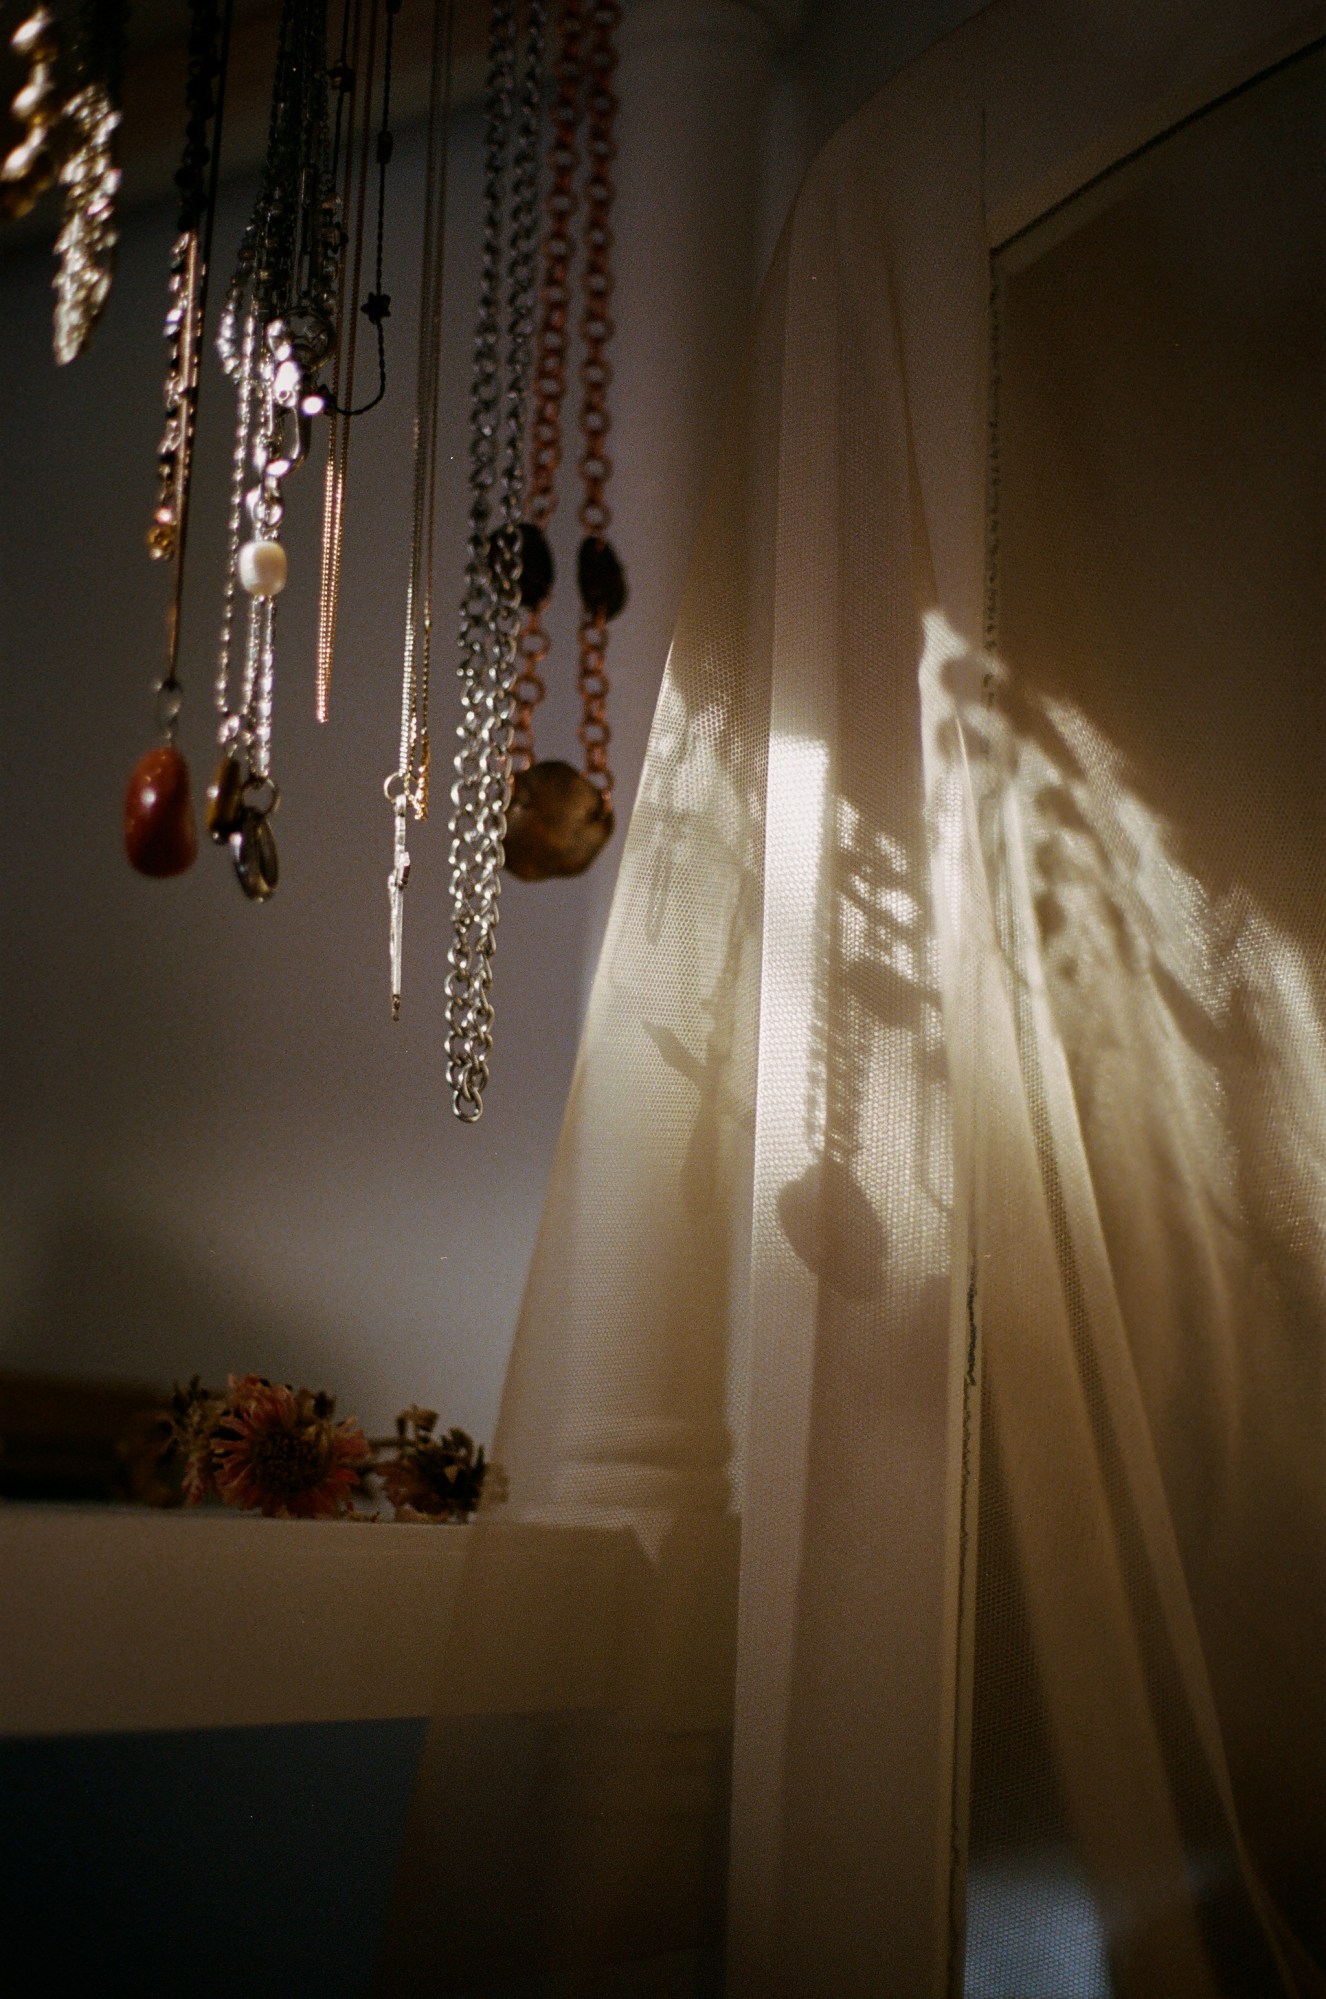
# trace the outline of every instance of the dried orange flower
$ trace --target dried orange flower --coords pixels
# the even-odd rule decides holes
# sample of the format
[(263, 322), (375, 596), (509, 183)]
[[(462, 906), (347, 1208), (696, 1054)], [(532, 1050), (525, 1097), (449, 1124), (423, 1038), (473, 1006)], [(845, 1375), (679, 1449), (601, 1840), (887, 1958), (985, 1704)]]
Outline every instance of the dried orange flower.
[(356, 1420), (333, 1421), (334, 1398), (251, 1376), (230, 1378), (224, 1410), (212, 1433), (211, 1453), (216, 1489), (227, 1504), (277, 1518), (326, 1518), (343, 1514), (349, 1509), (372, 1452)]

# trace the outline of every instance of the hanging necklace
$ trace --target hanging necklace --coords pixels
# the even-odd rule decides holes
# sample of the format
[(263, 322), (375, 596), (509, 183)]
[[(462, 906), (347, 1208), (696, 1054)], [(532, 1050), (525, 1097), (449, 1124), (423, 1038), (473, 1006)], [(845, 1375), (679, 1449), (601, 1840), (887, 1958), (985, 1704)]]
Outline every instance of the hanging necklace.
[[(308, 456), (312, 419), (328, 406), (320, 374), (336, 343), (335, 312), (343, 234), (331, 158), (326, 59), (326, 0), (283, 0), (267, 149), (257, 202), (242, 243), (217, 337), (222, 364), (235, 383), (237, 411), (232, 462), (225, 590), (216, 684), (221, 760), (208, 794), (208, 830), (215, 842), (228, 845), (239, 885), (251, 900), (267, 900), (278, 885), (279, 865), (271, 818), (280, 796), (271, 772), (276, 602), (287, 581), (287, 556), (281, 540), (285, 480)], [(238, 590), (248, 598), (238, 690), (230, 687)]]
[[(538, 127), (545, 14), (544, 0), (529, 0), (518, 92), (516, 78), (516, 16), (514, 0), (493, 0), (486, 102), (485, 209), (480, 306), (471, 399), (470, 533), (459, 627), (461, 718), (452, 792), (451, 849), (453, 928), (447, 985), (448, 1080), (457, 1117), (472, 1123), (480, 1117), (492, 1040), (491, 984), (505, 828), (520, 612), (520, 504), (531, 351), (537, 227)], [(506, 314), (504, 355), (500, 320), (504, 289)]]
[(57, 364), (71, 363), (85, 348), (105, 306), (110, 290), (118, 234), (114, 206), (121, 179), (114, 152), (115, 134), (122, 120), (119, 108), (128, 0), (85, 0), (78, 19), (74, 51), (77, 86), (64, 105), (66, 151), (58, 175), (64, 194), (64, 211), (56, 242), (54, 351)]
[[(612, 774), (607, 763), (607, 625), (623, 609), (627, 589), (622, 565), (606, 536), (611, 517), (607, 500), (610, 364), (612, 162), (615, 156), (615, 35), (621, 14), (615, 0), (589, 6), (587, 34), (580, 0), (567, 0), (563, 13), (550, 159), (530, 481), (520, 589), (527, 616), (521, 639), (512, 749), (513, 786), (506, 820), (505, 865), (512, 874), (529, 881), (578, 875), (599, 855), (614, 829)], [(562, 761), (534, 761), (533, 713), (546, 692), (542, 669), (550, 648), (542, 617), (554, 581), (546, 532), (556, 501), (565, 371), (577, 129), (582, 88), (585, 96), (586, 187), (581, 322), (581, 541), (576, 572), (581, 602), (578, 638), (583, 772)]]
[(146, 540), (152, 557), (173, 563), (173, 584), (167, 619), (167, 667), (156, 688), (156, 714), (163, 741), (142, 758), (132, 774), (126, 801), (126, 843), (132, 865), (148, 875), (174, 875), (190, 866), (197, 852), (188, 771), (174, 743), (183, 694), (177, 671), (200, 365), (219, 167), (221, 126), (233, 0), (192, 0), (189, 31), (185, 145), (176, 181), (180, 196), (177, 235), (171, 254), (168, 310), (163, 330), (170, 349), (165, 388), (166, 421), (158, 454), (158, 496)]
[(61, 146), (60, 130), (64, 105), (58, 86), (60, 39), (55, 18), (48, 8), (40, 4), (19, 24), (10, 37), (10, 49), (27, 67), (26, 79), (11, 102), (13, 120), (24, 129), (22, 138), (6, 155), (0, 167), (0, 199), (5, 215), (13, 220), (26, 216), (58, 178)]
[(117, 234), (114, 205), (121, 177), (114, 155), (114, 137), (121, 121), (119, 104), (128, 0), (83, 0), (74, 20), (71, 51), (72, 89), (66, 94), (57, 86), (62, 44), (52, 11), (39, 4), (10, 36), (11, 49), (27, 66), (27, 76), (11, 107), (24, 135), (0, 163), (0, 202), (9, 218), (23, 217), (57, 180), (64, 192), (63, 213), (56, 239), (54, 351), (57, 364), (68, 364), (85, 349), (109, 296)]
[[(349, 422), (341, 410), (352, 403), (357, 347), (357, 315), (345, 313), (349, 262), (342, 244), (337, 284), (337, 323), (343, 333), (335, 349), (333, 390), (328, 409), (327, 456), (324, 475), (323, 520), (317, 647), (316, 717), (321, 722), (327, 721), (338, 612), (345, 496), (348, 468)], [(340, 197), (344, 233), (351, 212), (357, 135), (360, 139), (357, 211), (354, 232), (353, 275), (348, 277), (350, 298), (356, 296), (360, 279), (370, 131), (369, 107), (373, 90), (379, 10), (375, 0), (369, 10), (367, 49), (361, 79), (360, 58), (362, 11), (360, 0), (347, 1), (343, 18), (340, 57), (329, 74), (338, 92), (333, 148), (333, 180), (339, 164), (343, 174)], [(355, 114), (361, 99), (365, 108), (361, 135), (356, 132)]]
[[(385, 320), (390, 316), (390, 297), (383, 288), (383, 270), (387, 169), (395, 150), (391, 126), (391, 93), (395, 20), (402, 0), (385, 0), (386, 21), (380, 122), (370, 164), (371, 122), (369, 112), (374, 88), (380, 0), (371, 0), (363, 89), (359, 93), (357, 72), (361, 0), (353, 0), (352, 51), (347, 58), (347, 31), (343, 23), (341, 60), (331, 73), (346, 102), (343, 184), (340, 198), (342, 216), (350, 216), (355, 130), (355, 103), (361, 94), (364, 107), (360, 140), (352, 265), (347, 250), (349, 233), (342, 227), (338, 275), (336, 321), (342, 332), (334, 353), (334, 382), (327, 398), (328, 446), (324, 483), (315, 712), (319, 723), (328, 720), (339, 603), (351, 420), (369, 412), (381, 402), (386, 392)], [(363, 404), (354, 406), (359, 314), (368, 319), (376, 334), (378, 377), (376, 392)], [(357, 313), (345, 305), (358, 297), (364, 252), (364, 221), (368, 182), (375, 167), (377, 182), (374, 283)], [(338, 102), (332, 172), (335, 179), (341, 139), (341, 110)]]
[(428, 813), (430, 749), (428, 727), (433, 606), (438, 403), (445, 251), (445, 217), (451, 90), (454, 0), (439, 1), (434, 16), (426, 148), (425, 194), (421, 254), (419, 328), (414, 429), (414, 472), (410, 563), (407, 587), (399, 762), (384, 788), (394, 816), (393, 864), (388, 879), (390, 910), (389, 939), (392, 1019), (399, 1019), (401, 1005), (404, 895), (411, 865), (407, 845), (407, 814), (421, 821)]

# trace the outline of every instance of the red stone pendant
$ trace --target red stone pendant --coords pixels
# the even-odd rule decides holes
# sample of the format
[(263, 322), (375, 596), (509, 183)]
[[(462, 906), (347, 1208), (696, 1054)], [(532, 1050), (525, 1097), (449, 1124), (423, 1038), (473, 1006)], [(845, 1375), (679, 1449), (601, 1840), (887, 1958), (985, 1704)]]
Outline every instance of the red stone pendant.
[(126, 851), (133, 867), (149, 877), (164, 878), (187, 871), (196, 858), (197, 838), (191, 802), (188, 767), (179, 752), (168, 744), (150, 749), (134, 767), (126, 795), (124, 820)]

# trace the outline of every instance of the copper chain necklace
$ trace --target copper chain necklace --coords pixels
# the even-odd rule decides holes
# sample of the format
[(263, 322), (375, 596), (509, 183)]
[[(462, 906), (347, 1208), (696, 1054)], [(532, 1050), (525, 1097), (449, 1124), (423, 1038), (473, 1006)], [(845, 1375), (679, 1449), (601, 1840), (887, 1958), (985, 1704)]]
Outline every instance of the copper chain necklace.
[[(527, 615), (520, 641), (511, 752), (513, 783), (506, 828), (505, 866), (525, 881), (578, 875), (592, 863), (613, 832), (613, 778), (609, 763), (607, 626), (624, 606), (627, 586), (620, 562), (606, 537), (611, 517), (606, 492), (612, 469), (608, 453), (611, 320), (611, 216), (617, 101), (614, 91), (619, 0), (564, 0), (555, 82), (536, 358), (530, 480), (522, 532), (521, 600)], [(551, 645), (542, 619), (555, 577), (546, 531), (557, 505), (556, 481), (562, 454), (562, 412), (566, 383), (580, 124), (587, 161), (580, 331), (581, 541), (577, 566), (581, 608), (578, 637), (583, 772), (562, 761), (535, 761), (534, 713), (545, 697), (544, 667)]]

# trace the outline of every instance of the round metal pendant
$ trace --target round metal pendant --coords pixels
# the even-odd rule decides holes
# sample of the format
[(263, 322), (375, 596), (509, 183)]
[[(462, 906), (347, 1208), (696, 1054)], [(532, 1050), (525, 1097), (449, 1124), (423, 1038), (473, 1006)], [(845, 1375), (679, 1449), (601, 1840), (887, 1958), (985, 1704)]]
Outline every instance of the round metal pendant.
[(587, 869), (612, 835), (615, 817), (595, 785), (580, 772), (562, 761), (540, 762), (515, 776), (507, 820), (504, 854), (505, 868), (519, 879), (532, 881), (575, 876)]
[(250, 807), (243, 807), (238, 825), (229, 837), (229, 846), (237, 878), (246, 896), (255, 901), (266, 901), (275, 891), (279, 878), (279, 864), (275, 838), (267, 815)]

